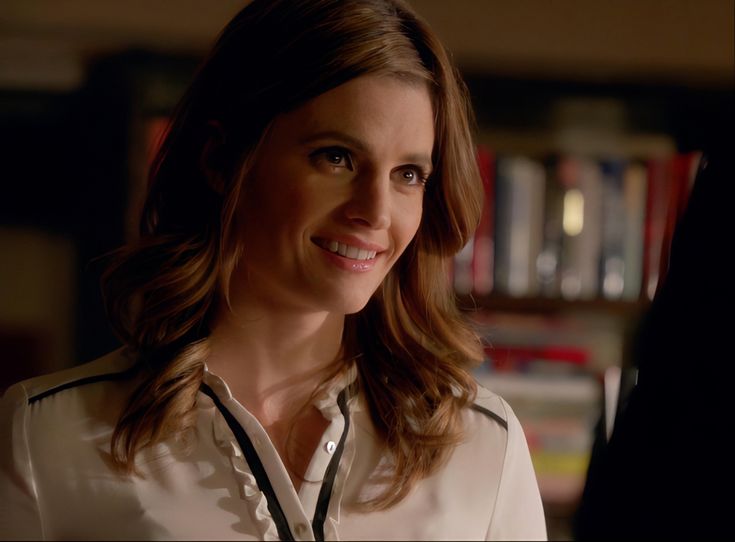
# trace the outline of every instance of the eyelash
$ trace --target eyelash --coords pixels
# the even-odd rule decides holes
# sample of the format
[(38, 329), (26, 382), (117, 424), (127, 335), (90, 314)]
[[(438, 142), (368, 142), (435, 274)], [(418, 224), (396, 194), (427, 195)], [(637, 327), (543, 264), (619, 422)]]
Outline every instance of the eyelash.
[[(349, 171), (354, 171), (354, 161), (352, 160), (350, 151), (346, 148), (335, 146), (318, 149), (310, 154), (310, 158), (317, 160), (324, 159), (329, 166), (338, 169), (346, 169)], [(402, 167), (399, 171), (403, 174), (407, 172), (413, 172), (416, 183), (415, 184), (423, 187), (428, 183), (429, 175), (425, 170), (419, 166), (413, 165), (407, 165)], [(336, 157), (344, 161), (344, 165), (333, 162), (330, 158)]]
[[(335, 146), (333, 147), (329, 147), (316, 150), (310, 156), (314, 158), (324, 158), (330, 166), (337, 168), (345, 168), (350, 171), (354, 170), (354, 165), (348, 150), (344, 148)], [(329, 159), (337, 156), (344, 160), (344, 165), (340, 164), (337, 164)]]
[(416, 183), (421, 186), (426, 186), (429, 177), (423, 169), (417, 166), (409, 166), (402, 172), (413, 172), (415, 176)]

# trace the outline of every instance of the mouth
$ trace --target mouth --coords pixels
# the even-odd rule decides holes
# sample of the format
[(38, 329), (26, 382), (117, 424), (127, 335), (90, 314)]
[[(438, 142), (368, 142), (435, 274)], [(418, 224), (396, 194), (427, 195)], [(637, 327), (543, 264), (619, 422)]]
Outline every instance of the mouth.
[(334, 240), (326, 239), (315, 239), (314, 242), (323, 249), (334, 254), (337, 254), (345, 258), (358, 261), (367, 261), (375, 259), (378, 251), (372, 250), (368, 250)]

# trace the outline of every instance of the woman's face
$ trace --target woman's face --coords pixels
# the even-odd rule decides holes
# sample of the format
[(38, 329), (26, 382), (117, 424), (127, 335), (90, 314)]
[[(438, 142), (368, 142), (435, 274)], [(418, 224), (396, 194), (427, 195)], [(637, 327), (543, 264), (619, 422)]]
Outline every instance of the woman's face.
[(243, 256), (235, 275), (234, 293), (242, 292), (245, 301), (271, 310), (324, 311), (348, 314), (362, 309), (417, 232), (421, 219), (425, 180), (431, 172), (434, 137), (433, 111), (428, 90), (424, 84), (413, 84), (390, 77), (369, 75), (354, 79), (313, 99), (297, 109), (277, 117), (259, 152), (255, 166), (245, 185), (239, 208), (239, 220), (244, 249)]

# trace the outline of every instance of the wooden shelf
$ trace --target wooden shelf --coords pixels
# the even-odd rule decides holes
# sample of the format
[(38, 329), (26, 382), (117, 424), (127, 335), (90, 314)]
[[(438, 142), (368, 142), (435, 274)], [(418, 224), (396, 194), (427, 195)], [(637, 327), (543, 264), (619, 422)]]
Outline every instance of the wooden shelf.
[(481, 296), (475, 295), (460, 295), (458, 299), (458, 304), (461, 309), (468, 312), (489, 311), (542, 314), (548, 314), (578, 312), (587, 312), (604, 313), (620, 317), (636, 317), (643, 313), (651, 303), (647, 300), (629, 301), (619, 301), (603, 299), (577, 300), (569, 300), (561, 298), (543, 298), (539, 297), (525, 298), (518, 298), (496, 295)]

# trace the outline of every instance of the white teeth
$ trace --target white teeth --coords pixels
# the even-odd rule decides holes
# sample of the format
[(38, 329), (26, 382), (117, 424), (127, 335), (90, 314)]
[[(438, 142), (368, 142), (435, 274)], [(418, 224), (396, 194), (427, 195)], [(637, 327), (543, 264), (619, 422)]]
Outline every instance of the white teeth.
[(332, 240), (324, 242), (324, 247), (331, 252), (340, 254), (341, 256), (358, 260), (367, 260), (375, 258), (377, 253), (376, 251), (370, 251), (351, 246)]

